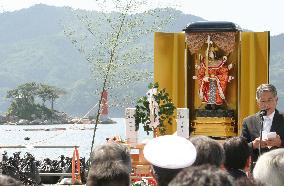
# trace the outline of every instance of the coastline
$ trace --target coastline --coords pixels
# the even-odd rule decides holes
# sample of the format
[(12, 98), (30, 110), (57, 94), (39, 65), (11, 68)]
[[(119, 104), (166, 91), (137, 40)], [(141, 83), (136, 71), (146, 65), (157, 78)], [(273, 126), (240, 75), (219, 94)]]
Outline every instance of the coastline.
[[(95, 124), (95, 120), (86, 118), (80, 119), (79, 119), (76, 118), (69, 121), (62, 122), (40, 121), (31, 121), (20, 119), (19, 121), (15, 122), (9, 122), (0, 123), (0, 125), (12, 125), (19, 126), (30, 125), (34, 126), (38, 125), (42, 126), (47, 125), (59, 125), (57, 124), (64, 125), (82, 124)], [(105, 119), (107, 120), (99, 120), (99, 123), (97, 124), (114, 124), (118, 123), (114, 120), (110, 118)]]

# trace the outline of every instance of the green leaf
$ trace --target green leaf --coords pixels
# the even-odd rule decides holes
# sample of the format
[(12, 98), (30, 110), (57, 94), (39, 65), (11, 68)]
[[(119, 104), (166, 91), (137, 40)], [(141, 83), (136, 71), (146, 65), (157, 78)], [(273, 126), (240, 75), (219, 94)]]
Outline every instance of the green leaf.
[[(166, 91), (165, 89), (159, 90), (159, 85), (156, 81), (156, 83), (150, 83), (148, 86), (149, 89), (153, 88), (157, 88), (158, 90), (157, 94), (153, 96), (155, 100), (158, 104), (159, 106), (159, 113), (158, 111), (159, 117), (159, 123), (158, 128), (161, 135), (164, 135), (166, 131), (164, 124), (166, 120), (170, 126), (173, 122), (174, 115), (173, 117), (173, 115), (176, 108), (169, 97), (169, 95)], [(142, 124), (143, 126), (144, 131), (149, 135), (149, 131), (153, 131), (153, 130), (150, 126), (150, 112), (149, 103), (146, 96), (144, 96), (139, 99), (138, 99), (136, 107), (136, 112), (134, 116), (135, 118), (135, 130), (139, 130), (139, 125)], [(155, 112), (155, 117), (157, 117), (156, 113)]]

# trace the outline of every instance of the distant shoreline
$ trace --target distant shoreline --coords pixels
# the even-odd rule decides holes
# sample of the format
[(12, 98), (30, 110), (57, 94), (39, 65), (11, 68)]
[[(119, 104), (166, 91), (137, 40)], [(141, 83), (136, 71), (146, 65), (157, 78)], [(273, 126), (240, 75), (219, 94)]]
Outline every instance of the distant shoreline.
[[(62, 122), (54, 121), (56, 122), (46, 121), (32, 121), (21, 119), (16, 122), (9, 122), (11, 121), (0, 123), (0, 125), (14, 125), (19, 126), (30, 125), (34, 126), (39, 125), (39, 126), (50, 125), (67, 124), (65, 125), (82, 124), (95, 124), (95, 120), (93, 118), (92, 120), (87, 118), (80, 119), (76, 118), (69, 120), (66, 122)], [(114, 124), (118, 123), (114, 120), (110, 118), (108, 118), (104, 120), (100, 120), (98, 124)]]

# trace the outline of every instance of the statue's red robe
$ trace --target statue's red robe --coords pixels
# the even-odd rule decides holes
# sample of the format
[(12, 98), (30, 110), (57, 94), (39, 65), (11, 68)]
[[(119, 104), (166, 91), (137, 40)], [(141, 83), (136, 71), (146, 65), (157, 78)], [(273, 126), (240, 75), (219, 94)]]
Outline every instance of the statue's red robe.
[(198, 71), (197, 79), (199, 80), (199, 91), (198, 91), (201, 101), (210, 104), (223, 105), (225, 98), (225, 94), (229, 76), (228, 73), (229, 70), (226, 63), (226, 59), (220, 60), (215, 61), (212, 65), (209, 61), (208, 70), (208, 81), (204, 80), (206, 70), (205, 59), (203, 58), (202, 62)]

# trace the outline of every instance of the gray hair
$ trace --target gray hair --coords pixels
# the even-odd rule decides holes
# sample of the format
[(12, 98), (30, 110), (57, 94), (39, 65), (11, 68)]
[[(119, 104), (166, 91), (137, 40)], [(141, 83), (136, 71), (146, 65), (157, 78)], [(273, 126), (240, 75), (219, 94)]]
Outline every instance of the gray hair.
[(277, 95), (277, 90), (275, 86), (271, 84), (262, 84), (257, 88), (256, 95), (256, 100), (259, 101), (261, 94), (266, 91), (271, 92), (275, 98)]
[(126, 145), (121, 144), (113, 142), (110, 142), (96, 147), (92, 153), (92, 157), (91, 158), (92, 162), (90, 163), (94, 164), (99, 163), (104, 163), (107, 161), (117, 161), (122, 163), (128, 167), (129, 167), (129, 171), (131, 172), (131, 162), (130, 151)]
[(112, 142), (113, 143), (107, 143), (103, 145), (96, 147), (93, 152), (91, 158), (91, 163), (86, 186), (108, 186), (112, 185), (121, 186), (127, 186), (130, 184), (131, 162), (131, 158), (129, 149), (124, 145)]
[(203, 165), (194, 167), (189, 167), (185, 168), (180, 172), (177, 175), (169, 184), (169, 186), (221, 186), (233, 186), (233, 178), (226, 172), (215, 166), (207, 164)]
[(260, 181), (269, 185), (278, 186), (283, 186), (284, 184), (284, 149), (277, 149), (263, 154), (257, 161), (255, 167), (253, 171), (253, 176), (255, 179)]
[(214, 165), (218, 167), (223, 163), (225, 159), (225, 155), (223, 147), (220, 143), (213, 139), (206, 136), (195, 136), (188, 139), (192, 142), (196, 149), (197, 153), (196, 159), (193, 165), (193, 166), (197, 166), (201, 165), (206, 164)]
[(19, 181), (12, 177), (7, 175), (4, 175), (0, 174), (0, 185), (7, 186), (23, 186), (23, 184)]

